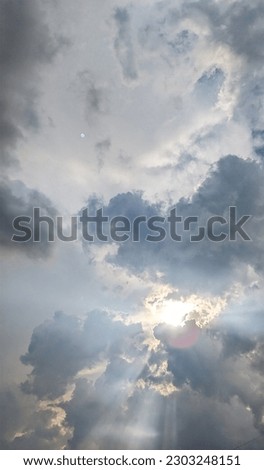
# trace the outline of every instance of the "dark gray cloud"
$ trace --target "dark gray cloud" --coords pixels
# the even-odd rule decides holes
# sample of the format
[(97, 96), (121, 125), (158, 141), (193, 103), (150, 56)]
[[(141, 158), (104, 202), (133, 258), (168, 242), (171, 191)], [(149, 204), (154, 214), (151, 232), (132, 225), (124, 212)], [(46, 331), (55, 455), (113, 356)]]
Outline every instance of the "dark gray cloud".
[(182, 13), (187, 17), (191, 15), (209, 22), (211, 41), (217, 45), (221, 44), (229, 47), (232, 54), (242, 60), (244, 65), (239, 74), (240, 89), (234, 113), (235, 118), (238, 122), (242, 117), (249, 122), (249, 126), (253, 129), (263, 127), (263, 108), (261, 103), (263, 95), (263, 71), (259, 64), (263, 59), (263, 49), (262, 45), (264, 38), (264, 33), (261, 20), (264, 13), (263, 1), (259, 0), (249, 3), (244, 0), (240, 2), (233, 2), (229, 5), (224, 5), (217, 2), (192, 2), (185, 4)]
[[(235, 338), (233, 331), (237, 324), (235, 312), (227, 312), (208, 330), (200, 330), (192, 344), (181, 346), (176, 328), (166, 325), (158, 325), (153, 332), (160, 343), (154, 351), (144, 345), (145, 336), (139, 323), (127, 326), (101, 311), (92, 311), (83, 319), (56, 313), (53, 319), (42, 324), (34, 331), (27, 354), (21, 358), (23, 363), (34, 367), (28, 381), (22, 385), (22, 391), (35, 395), (41, 400), (50, 400), (50, 409), (38, 416), (33, 416), (24, 434), (12, 440), (12, 432), (4, 445), (14, 448), (36, 448), (38, 442), (44, 448), (52, 448), (59, 443), (71, 449), (147, 449), (221, 449), (234, 448), (250, 441), (249, 448), (261, 448), (263, 440), (262, 416), (264, 405), (262, 392), (263, 384), (262, 363), (257, 361), (263, 350), (263, 330), (245, 332), (242, 325)], [(56, 401), (56, 407), (65, 411), (64, 420), (57, 426), (50, 424), (54, 416), (54, 399), (59, 398), (73, 383), (75, 387), (71, 399)], [(258, 320), (258, 312), (249, 311), (246, 318), (256, 324)], [(163, 394), (163, 387), (175, 383), (177, 390)], [(91, 376), (78, 378), (77, 372), (91, 370)], [(36, 426), (36, 437), (30, 432), (31, 426)], [(94, 376), (92, 372), (97, 365), (100, 369)], [(66, 435), (71, 436), (65, 443)], [(254, 381), (254, 391), (251, 385)]]
[[(264, 215), (263, 196), (263, 166), (252, 160), (244, 160), (236, 156), (229, 156), (221, 159), (211, 170), (202, 185), (196, 190), (191, 199), (182, 199), (170, 208), (176, 208), (177, 215), (183, 218), (192, 217), (198, 217), (199, 226), (206, 227), (208, 219), (213, 216), (224, 216), (229, 221), (229, 206), (235, 206), (237, 211), (237, 219), (248, 214), (250, 218), (244, 227), (252, 241), (245, 241), (237, 233), (237, 240), (217, 242), (209, 240), (207, 236), (201, 242), (190, 242), (190, 236), (198, 233), (198, 227), (191, 223), (190, 232), (178, 229), (178, 234), (182, 235), (182, 242), (174, 241), (170, 238), (168, 225), (163, 225), (167, 230), (167, 236), (165, 240), (158, 242), (149, 242), (144, 240), (149, 231), (144, 223), (140, 226), (140, 242), (134, 243), (129, 240), (119, 245), (117, 254), (109, 257), (109, 261), (115, 264), (126, 266), (136, 272), (162, 270), (171, 282), (183, 287), (194, 284), (197, 289), (207, 288), (218, 289), (226, 288), (231, 281), (237, 262), (252, 266), (259, 272), (263, 272), (263, 219)], [(112, 198), (108, 205), (103, 207), (103, 213), (111, 218), (118, 215), (126, 216), (132, 222), (138, 216), (144, 215), (148, 218), (156, 215), (167, 216), (161, 204), (152, 204), (145, 200), (142, 193), (129, 193), (118, 195)], [(95, 198), (88, 203), (89, 211), (92, 214), (96, 207), (102, 207), (100, 201)], [(228, 234), (228, 227), (223, 225), (222, 232)], [(216, 234), (219, 234), (216, 227)]]
[[(161, 212), (161, 204), (152, 204), (143, 199), (143, 193), (139, 191), (135, 191), (122, 194), (119, 194), (110, 199), (109, 204), (106, 206), (100, 198), (96, 194), (90, 197), (87, 204), (89, 215), (95, 215), (97, 209), (103, 208), (103, 213), (111, 219), (117, 216), (125, 216), (131, 223), (131, 228), (134, 219), (141, 215), (144, 215), (149, 218)], [(140, 229), (140, 237), (144, 238), (148, 232), (143, 223)], [(110, 227), (106, 225), (104, 234), (110, 234)], [(95, 227), (91, 227), (90, 233), (95, 233)], [(95, 242), (99, 241), (95, 237)]]
[[(37, 225), (33, 226), (33, 207), (40, 208), (40, 216), (48, 216), (54, 220), (56, 211), (49, 200), (43, 194), (36, 190), (30, 190), (22, 183), (18, 181), (9, 181), (0, 183), (0, 219), (1, 223), (0, 236), (0, 247), (8, 253), (10, 250), (25, 253), (30, 256), (35, 257), (45, 257), (52, 251), (52, 243), (48, 243), (48, 224), (42, 223), (40, 229), (40, 242), (34, 242), (32, 238), (24, 242), (17, 241), (12, 240), (13, 235), (17, 235), (20, 238), (25, 235), (23, 226), (33, 234)], [(30, 222), (21, 222), (19, 230), (16, 230), (13, 225), (13, 221), (19, 217), (27, 217)], [(54, 234), (54, 229), (51, 234)]]
[(228, 403), (219, 401), (208, 397), (193, 391), (186, 387), (183, 391), (178, 394), (176, 405), (177, 409), (177, 444), (179, 449), (188, 449), (192, 450), (209, 449), (236, 449), (240, 444), (242, 449), (247, 448), (244, 443), (251, 441), (252, 448), (262, 449), (263, 443), (263, 437), (254, 428), (251, 412), (235, 397)]
[(17, 397), (13, 390), (9, 389), (1, 389), (0, 394), (0, 415), (1, 419), (0, 442), (0, 449), (8, 449), (8, 441), (12, 439), (12, 435), (13, 436), (17, 430), (18, 426), (21, 422), (21, 410), (17, 401)]
[(96, 153), (97, 155), (98, 165), (99, 171), (104, 165), (106, 156), (111, 147), (111, 140), (110, 138), (106, 138), (97, 142), (95, 146)]
[(134, 354), (136, 349), (134, 342), (136, 336), (142, 334), (140, 325), (125, 326), (121, 321), (113, 321), (105, 312), (93, 311), (82, 321), (75, 317), (68, 316), (58, 312), (53, 319), (36, 328), (32, 336), (28, 351), (21, 359), (24, 364), (34, 367), (28, 379), (22, 386), (23, 392), (35, 394), (39, 398), (53, 399), (62, 395), (66, 390), (68, 385), (79, 371), (85, 368), (92, 368), (106, 358), (126, 354)]
[[(146, 349), (143, 343), (143, 333), (140, 324), (126, 325), (122, 322), (111, 318), (108, 314), (101, 311), (92, 311), (83, 319), (65, 315), (61, 313), (56, 313), (53, 319), (48, 321), (36, 328), (32, 336), (28, 351), (21, 359), (25, 365), (31, 365), (33, 369), (28, 380), (20, 386), (26, 394), (36, 395), (38, 399), (53, 400), (61, 396), (69, 386), (75, 384), (74, 394), (70, 401), (56, 404), (66, 412), (64, 424), (65, 430), (73, 428), (73, 434), (67, 445), (71, 448), (80, 448), (88, 442), (89, 449), (97, 445), (101, 448), (106, 445), (107, 438), (96, 434), (107, 428), (107, 434), (112, 426), (112, 419), (124, 419), (124, 411), (122, 407), (126, 402), (128, 391), (139, 375), (143, 367), (141, 357)], [(39, 424), (38, 437), (33, 441), (30, 435), (11, 443), (16, 449), (27, 445), (28, 440), (33, 446), (42, 439), (51, 437), (51, 449), (53, 440), (57, 443), (59, 430), (54, 427), (47, 426), (46, 433), (43, 437), (45, 423)], [(83, 370), (92, 370), (98, 366), (102, 368), (99, 378), (95, 382), (77, 378), (77, 373)], [(111, 446), (120, 441), (114, 437), (109, 440)]]
[(24, 429), (20, 436), (15, 437), (12, 442), (12, 450), (22, 450), (26, 449), (31, 450), (46, 449), (48, 450), (53, 449), (55, 450), (62, 447), (64, 443), (64, 441), (61, 435), (61, 426), (52, 424), (52, 420), (56, 419), (56, 415), (51, 408), (49, 409), (31, 413), (33, 414), (29, 416), (29, 422), (24, 421)]
[(28, 0), (22, 3), (17, 0), (0, 0), (0, 35), (1, 39), (0, 44), (1, 87), (0, 96), (0, 145), (1, 161), (4, 166), (15, 163), (14, 150), (19, 139), (23, 138), (24, 129), (29, 127), (35, 131), (40, 126), (36, 101), (38, 94), (38, 84), (40, 80), (40, 67), (52, 60), (61, 47), (67, 44), (67, 40), (62, 37), (53, 37), (43, 19), (44, 14), (39, 2)]
[(114, 43), (114, 48), (122, 69), (123, 77), (128, 81), (134, 81), (138, 78), (138, 74), (135, 61), (135, 57), (132, 38), (131, 36), (130, 15), (128, 9), (119, 7), (115, 9), (114, 18), (117, 30), (117, 34)]
[(216, 40), (227, 44), (238, 54), (246, 57), (248, 61), (256, 63), (263, 58), (263, 50), (262, 45), (264, 38), (264, 33), (259, 20), (264, 14), (263, 2), (257, 0), (249, 4), (244, 0), (238, 3), (234, 2), (226, 7), (222, 5), (206, 1), (202, 3), (191, 3), (186, 5), (184, 9), (187, 14), (189, 8), (200, 13), (201, 12), (210, 20), (213, 36)]
[[(93, 385), (89, 383), (84, 379), (77, 382), (73, 397), (70, 403), (65, 403), (64, 408), (67, 415), (66, 419), (68, 425), (74, 429), (73, 435), (69, 443), (69, 447), (73, 449), (76, 448), (80, 448), (83, 442), (89, 439), (89, 434), (94, 426), (98, 423), (99, 419), (103, 419), (106, 410), (101, 401), (99, 400)], [(95, 442), (91, 445), (97, 447)]]
[[(19, 157), (17, 150), (18, 143), (25, 138), (25, 130), (29, 128), (34, 131), (39, 130), (41, 126), (37, 102), (40, 91), (39, 86), (41, 79), (41, 66), (50, 63), (61, 48), (69, 43), (65, 38), (52, 35), (44, 19), (44, 13), (39, 2), (30, 0), (21, 3), (16, 0), (0, 0), (0, 7), (0, 56), (1, 78), (0, 103), (0, 159), (3, 171), (18, 163)], [(33, 207), (41, 207), (45, 215), (55, 216), (55, 211), (50, 201), (38, 191), (29, 189), (21, 182), (12, 182), (7, 179), (1, 183), (1, 231), (0, 238), (1, 246), (9, 250), (18, 248), (18, 244), (10, 241), (14, 231), (12, 225), (13, 219), (18, 216), (25, 216), (32, 217)], [(50, 250), (46, 239), (46, 230), (42, 229), (43, 241), (35, 244), (30, 241), (19, 245), (19, 250), (33, 256), (45, 256)]]
[(7, 389), (2, 389), (0, 393), (0, 415), (1, 419), (0, 440), (0, 449), (5, 450), (13, 450), (26, 449), (30, 450), (39, 449), (57, 449), (63, 446), (65, 437), (61, 433), (61, 427), (53, 422), (56, 420), (56, 413), (52, 407), (45, 409), (37, 410), (37, 405), (35, 397), (30, 397), (25, 395), (14, 386), (12, 386)]
[(105, 102), (105, 96), (104, 91), (103, 89), (98, 87), (91, 81), (89, 81), (87, 85), (87, 92), (86, 96), (87, 112), (89, 115), (90, 110), (96, 114), (104, 114), (106, 111)]
[[(231, 310), (217, 320), (216, 325), (212, 325), (209, 330), (202, 330), (191, 347), (181, 346), (184, 342), (179, 339), (185, 337), (185, 344), (187, 335), (181, 327), (173, 328), (166, 325), (159, 325), (155, 330), (155, 335), (165, 346), (168, 352), (168, 369), (173, 375), (173, 381), (178, 388), (187, 387), (205, 397), (221, 403), (231, 403), (234, 398), (238, 398), (241, 404), (251, 410), (254, 425), (260, 433), (264, 433), (262, 419), (264, 408), (264, 402), (262, 393), (263, 381), (262, 369), (263, 363), (262, 358), (264, 333), (263, 324), (263, 309), (261, 313), (262, 329), (259, 325), (259, 312), (250, 310), (241, 315), (241, 321), (237, 321)], [(250, 324), (258, 324), (258, 332), (251, 328)], [(245, 331), (244, 326), (247, 321), (249, 326)], [(185, 328), (192, 328), (187, 323)], [(254, 391), (251, 385), (254, 381)]]
[(83, 70), (78, 73), (75, 82), (71, 85), (76, 94), (82, 98), (84, 106), (85, 117), (90, 124), (94, 124), (97, 118), (101, 117), (109, 113), (110, 105), (110, 98), (108, 86), (100, 76), (100, 79), (96, 78), (90, 70)]
[(262, 129), (255, 129), (252, 131), (252, 135), (254, 146), (254, 150), (257, 156), (260, 157), (261, 160), (263, 160), (264, 156), (264, 130)]

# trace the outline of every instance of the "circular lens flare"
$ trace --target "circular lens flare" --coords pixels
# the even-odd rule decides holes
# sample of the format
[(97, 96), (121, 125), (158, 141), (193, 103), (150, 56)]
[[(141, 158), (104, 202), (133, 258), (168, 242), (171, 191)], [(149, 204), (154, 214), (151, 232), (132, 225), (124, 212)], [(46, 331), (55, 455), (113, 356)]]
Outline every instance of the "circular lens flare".
[(194, 320), (185, 322), (187, 323), (182, 327), (175, 328), (175, 331), (168, 332), (167, 339), (168, 344), (173, 348), (181, 349), (185, 349), (190, 348), (195, 345), (200, 335), (200, 328), (196, 325)]

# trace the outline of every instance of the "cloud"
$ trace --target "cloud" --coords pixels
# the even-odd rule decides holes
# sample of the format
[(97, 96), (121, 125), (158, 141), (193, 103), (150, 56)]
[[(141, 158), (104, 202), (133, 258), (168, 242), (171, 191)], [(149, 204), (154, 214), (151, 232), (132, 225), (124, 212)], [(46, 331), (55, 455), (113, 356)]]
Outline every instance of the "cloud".
[(8, 445), (8, 441), (10, 440), (17, 430), (18, 425), (21, 421), (21, 410), (17, 402), (16, 396), (13, 390), (7, 389), (2, 389), (0, 393), (0, 408), (1, 424), (0, 445), (0, 449), (6, 449)]
[[(105, 2), (103, 11), (99, 2), (55, 2), (0, 0), (1, 26), (0, 64), (2, 69), (0, 99), (0, 148), (5, 174), (0, 190), (3, 224), (0, 235), (4, 257), (4, 286), (1, 353), (5, 358), (4, 383), (14, 381), (16, 386), (0, 390), (0, 413), (4, 422), (0, 432), (1, 447), (11, 449), (206, 449), (263, 448), (263, 180), (263, 71), (260, 65), (263, 55), (263, 6), (261, 0), (220, 2), (171, 1)], [(237, 218), (247, 214), (252, 216), (244, 226), (252, 240), (213, 242), (207, 238), (198, 243), (190, 242), (190, 235), (197, 232), (192, 224), (190, 234), (180, 229), (183, 239), (179, 244), (168, 237), (160, 243), (143, 240), (150, 231), (141, 223), (139, 242), (88, 243), (60, 244), (50, 262), (41, 262), (50, 252), (43, 223), (43, 243), (16, 244), (9, 242), (13, 232), (12, 219), (21, 213), (31, 217), (33, 205), (39, 205), (46, 215), (56, 216), (55, 206), (68, 215), (79, 211), (87, 199), (91, 216), (100, 206), (109, 217), (124, 215), (131, 221), (138, 216), (167, 216), (172, 207), (183, 217), (197, 216), (201, 225), (214, 215), (229, 216), (229, 206), (237, 206)], [(177, 329), (170, 324), (170, 319), (186, 301), (196, 305), (185, 318), (185, 326)], [(228, 228), (214, 225), (215, 233), (228, 233)], [(44, 124), (44, 115), (54, 123), (53, 127)], [(64, 31), (71, 36), (68, 41), (60, 34)], [(50, 312), (65, 310), (51, 318)], [(15, 166), (16, 159), (21, 162), (20, 168)], [(19, 257), (19, 250), (29, 256)]]
[(110, 138), (106, 138), (96, 143), (95, 147), (97, 154), (98, 163), (98, 167), (100, 170), (104, 166), (106, 155), (109, 151), (111, 147), (111, 142)]
[[(50, 412), (34, 418), (33, 423), (40, 419), (37, 429), (38, 438), (30, 437), (29, 430), (10, 444), (14, 448), (20, 448), (40, 442), (43, 448), (51, 448), (59, 442), (71, 449), (143, 449), (147, 448), (160, 449), (216, 449), (234, 448), (252, 440), (252, 448), (261, 448), (263, 430), (262, 417), (264, 404), (262, 394), (263, 383), (262, 364), (257, 362), (256, 357), (260, 358), (263, 345), (263, 329), (259, 330), (257, 335), (251, 330), (240, 329), (234, 333), (237, 323), (233, 308), (211, 325), (209, 329), (203, 329), (193, 342), (181, 347), (176, 337), (177, 329), (168, 325), (157, 325), (153, 330), (158, 342), (154, 349), (148, 341), (150, 331), (144, 331), (138, 322), (127, 325), (104, 312), (94, 311), (82, 318), (56, 313), (53, 318), (36, 328), (32, 336), (27, 355), (22, 356), (22, 362), (33, 367), (28, 381), (22, 385), (22, 390), (28, 394), (36, 395), (40, 404), (46, 403)], [(247, 312), (245, 320), (256, 324), (258, 313), (252, 310)], [(51, 426), (55, 411), (61, 410), (60, 424)]]
[[(27, 131), (39, 132), (41, 127), (41, 113), (38, 107), (38, 100), (40, 92), (38, 85), (41, 79), (41, 72), (43, 65), (50, 64), (58, 52), (69, 43), (65, 37), (52, 35), (47, 24), (43, 19), (44, 13), (39, 3), (29, 0), (22, 3), (16, 0), (0, 0), (0, 14), (2, 19), (0, 29), (1, 38), (0, 53), (1, 79), (0, 102), (0, 162), (4, 175), (7, 171), (10, 175), (20, 162), (20, 156), (17, 149), (19, 142), (27, 140)], [(1, 230), (0, 239), (1, 247), (9, 252), (18, 249), (33, 257), (45, 257), (50, 251), (52, 247), (47, 244), (46, 230), (42, 229), (42, 243), (34, 243), (30, 241), (19, 245), (11, 241), (14, 231), (12, 224), (14, 218), (20, 216), (32, 217), (33, 207), (41, 207), (45, 215), (55, 216), (55, 210), (51, 202), (38, 189), (30, 189), (22, 181), (6, 179), (1, 182)]]
[(0, 394), (0, 413), (1, 419), (0, 442), (0, 449), (5, 450), (13, 450), (26, 449), (30, 450), (39, 449), (57, 449), (63, 447), (65, 438), (65, 433), (63, 436), (63, 430), (59, 423), (58, 409), (51, 407), (46, 407), (42, 406), (42, 409), (37, 409), (35, 397), (30, 397), (25, 395), (13, 385), (6, 388), (2, 388)]
[(229, 403), (223, 403), (213, 398), (209, 398), (193, 392), (188, 388), (179, 393), (177, 403), (177, 420), (178, 424), (177, 443), (179, 449), (197, 450), (204, 449), (234, 449), (241, 444), (243, 450), (245, 447), (245, 443), (251, 439), (252, 445), (259, 449), (262, 447), (263, 438), (254, 429), (252, 415), (236, 397), (232, 398)]
[(120, 63), (123, 74), (124, 79), (130, 82), (137, 80), (138, 76), (136, 65), (130, 26), (130, 14), (127, 8), (118, 7), (115, 11), (114, 16), (115, 24), (116, 22), (117, 34), (114, 43), (114, 48), (116, 52), (116, 55)]
[[(201, 330), (200, 334), (190, 346), (182, 348), (179, 344), (178, 334), (184, 335), (182, 327), (174, 328), (160, 324), (155, 330), (155, 335), (165, 346), (168, 352), (168, 369), (173, 375), (173, 382), (177, 388), (187, 387), (200, 395), (221, 403), (231, 404), (233, 399), (239, 399), (239, 403), (251, 410), (254, 424), (260, 433), (264, 433), (262, 418), (264, 407), (264, 403), (261, 391), (263, 386), (262, 364), (259, 360), (263, 346), (264, 331), (263, 325), (254, 333), (249, 324), (256, 324), (259, 314), (253, 309), (251, 304), (251, 309), (243, 313), (241, 320), (237, 321), (233, 315), (232, 310), (219, 317), (214, 326), (214, 321), (208, 330)], [(249, 323), (248, 329), (244, 329), (245, 322)], [(250, 385), (254, 383), (254, 392)], [(260, 316), (263, 317), (263, 310)]]
[[(52, 243), (49, 243), (48, 226), (45, 224), (40, 227), (40, 241), (35, 243), (32, 237), (27, 242), (21, 242), (12, 240), (13, 235), (18, 236), (21, 240), (21, 236), (25, 236), (24, 228), (22, 231), (22, 225), (25, 229), (30, 230), (31, 234), (35, 232), (36, 226), (33, 226), (33, 207), (40, 208), (40, 216), (48, 216), (54, 220), (56, 211), (49, 200), (43, 194), (36, 190), (29, 190), (22, 182), (16, 181), (0, 182), (0, 197), (1, 201), (0, 218), (1, 222), (0, 239), (0, 246), (2, 250), (8, 253), (11, 251), (25, 253), (30, 256), (35, 257), (46, 257), (52, 250)], [(13, 221), (19, 217), (26, 217), (30, 222), (24, 223), (19, 225), (19, 231), (17, 231), (13, 225)], [(54, 227), (51, 234), (54, 236)]]
[(259, 156), (261, 160), (263, 160), (264, 154), (264, 131), (260, 129), (254, 129), (252, 132), (252, 136), (254, 144), (254, 150), (256, 154), (257, 155)]
[(244, 1), (239, 3), (233, 2), (226, 8), (219, 8), (219, 4), (206, 2), (202, 4), (191, 5), (194, 9), (204, 13), (209, 19), (211, 23), (213, 36), (216, 40), (227, 43), (236, 53), (246, 57), (249, 62), (257, 63), (263, 56), (263, 50), (261, 46), (264, 38), (264, 34), (259, 19), (264, 11), (262, 2), (257, 0), (249, 5)]
[(40, 69), (43, 64), (50, 63), (59, 50), (68, 43), (64, 37), (52, 37), (48, 28), (43, 19), (43, 12), (38, 3), (31, 0), (22, 3), (17, 0), (1, 0), (0, 4), (1, 26), (1, 41), (0, 52), (1, 80), (0, 107), (1, 111), (0, 128), (0, 148), (2, 164), (6, 165), (15, 163), (14, 150), (18, 141), (24, 137), (24, 128), (39, 129), (40, 124), (36, 102), (38, 91), (36, 84), (40, 78)]
[[(64, 429), (64, 436), (70, 435), (72, 430), (72, 436), (68, 444), (70, 448), (80, 448), (84, 440), (90, 439), (92, 443), (96, 442), (96, 435), (100, 433), (99, 446), (103, 446), (108, 438), (101, 435), (105, 428), (109, 434), (109, 429), (112, 425), (111, 419), (115, 415), (123, 419), (122, 403), (126, 403), (129, 389), (133, 390), (133, 386), (143, 367), (146, 348), (143, 343), (144, 336), (140, 324), (136, 323), (126, 325), (121, 321), (112, 319), (110, 315), (101, 311), (92, 311), (84, 318), (69, 316), (57, 312), (53, 319), (44, 323), (34, 330), (28, 351), (21, 359), (24, 364), (34, 367), (28, 380), (20, 386), (24, 393), (37, 396), (41, 403), (49, 403), (51, 418), (54, 413), (54, 406), (66, 412), (65, 420), (60, 422), (63, 428), (57, 429), (48, 425), (47, 433), (54, 433), (55, 443), (59, 438), (58, 433)], [(15, 440), (12, 445), (17, 446), (27, 445), (26, 435), (25, 439)], [(74, 391), (69, 399), (65, 400), (63, 396), (74, 384)], [(43, 431), (43, 422), (39, 429), (39, 436)]]
[(125, 326), (121, 321), (113, 321), (105, 312), (93, 311), (83, 320), (57, 312), (53, 319), (44, 323), (34, 331), (28, 351), (21, 359), (24, 365), (31, 365), (33, 369), (28, 379), (22, 386), (23, 392), (35, 394), (38, 398), (45, 398), (54, 399), (64, 394), (67, 388), (78, 372), (85, 368), (91, 369), (97, 364), (110, 357), (136, 352), (132, 340), (141, 333), (140, 325)]
[[(261, 164), (251, 160), (245, 160), (236, 156), (229, 155), (221, 159), (209, 172), (205, 180), (189, 199), (182, 198), (168, 209), (176, 208), (176, 213), (184, 219), (188, 217), (198, 217), (198, 226), (205, 226), (205, 238), (199, 242), (192, 242), (190, 237), (198, 233), (198, 227), (191, 223), (189, 232), (183, 232), (182, 227), (177, 230), (182, 237), (182, 241), (173, 241), (170, 236), (168, 224), (164, 223), (167, 233), (166, 239), (159, 242), (153, 242), (145, 241), (146, 235), (151, 233), (143, 222), (140, 228), (140, 239), (136, 244), (131, 240), (117, 244), (117, 253), (108, 257), (109, 262), (118, 265), (127, 267), (137, 274), (146, 270), (153, 274), (158, 270), (164, 273), (166, 279), (174, 285), (184, 288), (189, 285), (190, 289), (211, 289), (213, 294), (217, 290), (227, 289), (237, 269), (237, 262), (245, 267), (250, 265), (258, 272), (262, 273), (263, 243), (262, 228), (264, 208), (262, 203), (263, 197), (263, 169)], [(145, 199), (142, 193), (135, 193), (118, 194), (111, 199), (108, 205), (102, 206), (99, 200), (93, 199), (88, 204), (90, 215), (95, 211), (95, 207), (103, 207), (103, 213), (111, 218), (118, 215), (127, 216), (133, 228), (133, 220), (139, 216), (168, 216), (170, 210), (166, 211), (163, 204), (151, 204)], [(245, 241), (238, 233), (235, 241), (229, 241), (231, 222), (229, 210), (230, 205), (236, 207), (236, 222), (244, 215), (251, 216), (243, 228), (252, 241)], [(213, 216), (224, 216), (229, 222), (229, 229), (225, 226), (219, 226), (215, 228), (217, 236), (222, 232), (228, 237), (224, 241), (216, 242), (208, 239), (207, 222)], [(213, 275), (214, 282), (210, 283)]]

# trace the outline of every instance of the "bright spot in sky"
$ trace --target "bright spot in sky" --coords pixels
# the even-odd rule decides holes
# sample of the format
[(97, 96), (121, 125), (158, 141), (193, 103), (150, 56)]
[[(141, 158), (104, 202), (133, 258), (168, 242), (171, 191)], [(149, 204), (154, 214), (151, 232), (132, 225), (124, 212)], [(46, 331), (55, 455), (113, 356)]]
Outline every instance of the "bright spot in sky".
[(158, 314), (160, 322), (162, 322), (172, 326), (180, 326), (184, 319), (185, 315), (191, 312), (195, 307), (195, 305), (187, 302), (177, 301), (171, 299), (163, 302), (159, 311)]
[(86, 134), (85, 133), (81, 133), (80, 136), (83, 140), (86, 136)]

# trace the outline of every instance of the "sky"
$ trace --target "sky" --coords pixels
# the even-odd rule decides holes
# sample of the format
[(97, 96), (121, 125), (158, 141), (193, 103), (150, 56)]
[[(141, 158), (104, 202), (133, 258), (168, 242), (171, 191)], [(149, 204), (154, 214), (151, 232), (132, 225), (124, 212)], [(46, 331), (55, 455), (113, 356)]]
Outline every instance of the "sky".
[[(264, 65), (263, 1), (225, 0), (121, 0), (46, 0), (0, 0), (0, 162), (1, 168), (0, 191), (1, 314), (0, 319), (0, 449), (264, 449), (264, 250), (263, 229), (264, 207)], [(81, 217), (85, 210), (92, 217), (99, 210), (112, 221), (116, 217), (125, 217), (132, 230), (124, 241), (110, 237), (112, 224), (103, 227), (108, 240), (98, 240), (94, 224), (89, 225), (94, 241), (86, 240), (81, 230)], [(47, 222), (42, 222), (39, 241), (14, 242), (13, 236), (22, 234), (11, 225), (16, 217), (28, 217), (27, 228), (35, 232), (34, 208), (39, 208), (41, 216), (54, 219), (54, 241), (50, 241)], [(77, 222), (78, 235), (74, 241), (62, 241), (56, 234), (58, 216), (62, 221), (65, 236), (71, 234), (71, 217)], [(168, 219), (174, 210), (181, 218), (177, 240), (172, 238)], [(154, 225), (138, 224), (138, 240), (132, 239), (134, 219), (142, 216), (156, 219)], [(198, 228), (192, 216), (206, 229), (205, 236), (197, 241)], [(247, 238), (235, 227), (243, 217)], [(230, 219), (230, 207), (235, 208), (235, 221)], [(210, 229), (207, 222), (219, 218)]]

